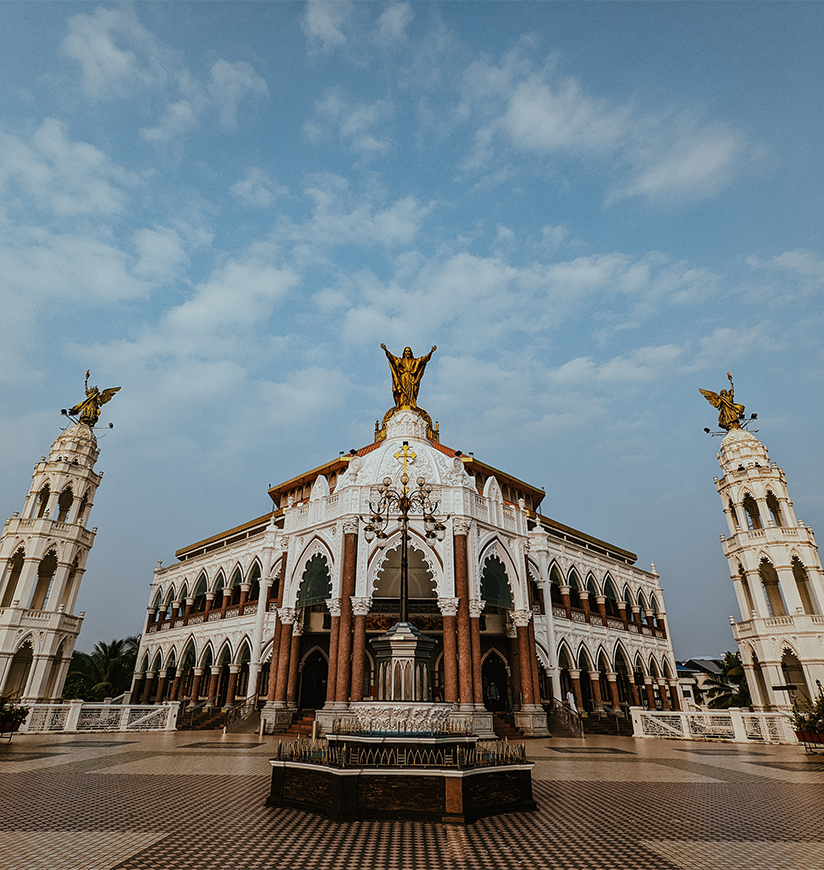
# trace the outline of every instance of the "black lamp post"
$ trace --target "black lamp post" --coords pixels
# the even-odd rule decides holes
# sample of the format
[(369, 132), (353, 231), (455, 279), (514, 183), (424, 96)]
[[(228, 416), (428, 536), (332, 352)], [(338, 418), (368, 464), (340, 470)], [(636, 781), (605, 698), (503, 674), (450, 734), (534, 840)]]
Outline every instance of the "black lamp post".
[(407, 442), (403, 442), (403, 447), (396, 456), (404, 460), (404, 471), (400, 478), (401, 489), (392, 488), (392, 479), (387, 477), (377, 486), (378, 498), (376, 502), (369, 501), (371, 515), (364, 527), (364, 536), (368, 542), (389, 537), (385, 531), (394, 516), (398, 516), (401, 533), (401, 566), (400, 623), (409, 623), (408, 552), (409, 512), (422, 512), (426, 539), (443, 541), (446, 527), (434, 517), (441, 502), (432, 500), (432, 485), (422, 477), (416, 478), (417, 488), (410, 492), (406, 465), (407, 459), (415, 457)]

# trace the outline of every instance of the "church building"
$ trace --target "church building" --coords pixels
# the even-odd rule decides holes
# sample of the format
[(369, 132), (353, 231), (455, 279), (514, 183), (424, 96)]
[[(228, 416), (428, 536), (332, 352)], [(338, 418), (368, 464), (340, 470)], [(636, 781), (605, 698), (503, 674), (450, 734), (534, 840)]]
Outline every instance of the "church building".
[(424, 697), (455, 704), (456, 714), (472, 718), (476, 733), (491, 736), (494, 713), (512, 713), (516, 726), (526, 735), (547, 734), (546, 711), (570, 695), (580, 711), (621, 710), (631, 705), (680, 710), (677, 677), (658, 574), (637, 568), (635, 554), (569, 527), (541, 513), (544, 490), (441, 443), (439, 427), (417, 403), (417, 392), (429, 355), (416, 359), (408, 348), (400, 358), (388, 353), (395, 403), (376, 427), (373, 442), (269, 488), (273, 511), (177, 550), (175, 564), (155, 568), (132, 692), (132, 701), (184, 700), (192, 704), (227, 705), (258, 702), (269, 730), (285, 730), (297, 714), (316, 717), (323, 731), (355, 701), (392, 698), (398, 684), (381, 671), (379, 639), (400, 620), (403, 536), (399, 516), (377, 513), (382, 492), (421, 493), (431, 508), (408, 514), (408, 621), (431, 642), (428, 665), (416, 684)]

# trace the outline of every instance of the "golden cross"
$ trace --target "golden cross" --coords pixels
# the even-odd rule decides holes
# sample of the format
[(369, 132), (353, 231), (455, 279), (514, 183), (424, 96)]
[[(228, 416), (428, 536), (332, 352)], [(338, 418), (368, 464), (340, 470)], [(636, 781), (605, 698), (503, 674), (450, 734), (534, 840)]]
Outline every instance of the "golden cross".
[(397, 459), (403, 459), (403, 473), (407, 475), (407, 458), (411, 461), (415, 459), (416, 455), (412, 449), (409, 446), (408, 442), (403, 442), (403, 447), (393, 456)]

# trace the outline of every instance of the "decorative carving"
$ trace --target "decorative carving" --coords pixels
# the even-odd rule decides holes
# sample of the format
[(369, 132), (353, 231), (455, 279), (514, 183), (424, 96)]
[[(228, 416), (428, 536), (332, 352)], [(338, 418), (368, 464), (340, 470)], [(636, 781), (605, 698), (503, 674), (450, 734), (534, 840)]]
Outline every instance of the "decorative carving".
[(331, 599), (326, 599), (325, 603), (328, 610), (333, 617), (339, 617), (341, 614), (341, 598), (329, 598)]
[(278, 615), (281, 621), (285, 624), (292, 624), (295, 622), (296, 614), (296, 608), (281, 607), (278, 612)]
[(453, 519), (452, 523), (454, 534), (459, 535), (468, 535), (471, 525), (469, 521), (460, 519)]
[(358, 530), (358, 518), (356, 517), (342, 521), (342, 526), (344, 534), (357, 534)]
[(442, 615), (445, 617), (449, 616), (456, 617), (460, 599), (458, 598), (438, 598), (438, 605)]
[(512, 612), (512, 620), (516, 627), (527, 627), (532, 616), (532, 611), (528, 610), (516, 610)]
[(356, 616), (366, 616), (370, 611), (372, 602), (370, 598), (352, 596), (350, 600), (352, 604), (353, 614)]
[(474, 599), (470, 599), (468, 603), (469, 613), (471, 618), (479, 618), (484, 608), (486, 603), (484, 600)]

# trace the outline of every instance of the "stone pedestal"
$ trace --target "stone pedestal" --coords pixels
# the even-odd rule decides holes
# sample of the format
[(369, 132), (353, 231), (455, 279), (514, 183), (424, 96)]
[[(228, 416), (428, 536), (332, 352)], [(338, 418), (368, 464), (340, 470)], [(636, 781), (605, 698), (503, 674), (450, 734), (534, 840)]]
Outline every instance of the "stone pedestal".
[(284, 706), (268, 703), (260, 710), (260, 716), (264, 723), (265, 733), (273, 733), (286, 731), (290, 726), (293, 719), (294, 711)]
[(378, 700), (386, 702), (403, 701), (429, 702), (431, 694), (431, 685), (429, 663), (431, 652), (436, 644), (434, 640), (425, 636), (412, 624), (399, 622), (394, 625), (383, 635), (370, 641), (376, 655)]
[(544, 709), (538, 705), (524, 705), (521, 709), (513, 713), (514, 717), (515, 725), (526, 737), (546, 737), (551, 736), (548, 728), (547, 715)]

